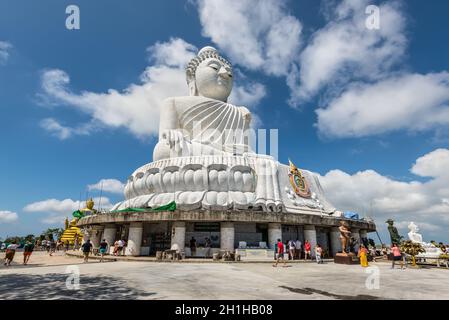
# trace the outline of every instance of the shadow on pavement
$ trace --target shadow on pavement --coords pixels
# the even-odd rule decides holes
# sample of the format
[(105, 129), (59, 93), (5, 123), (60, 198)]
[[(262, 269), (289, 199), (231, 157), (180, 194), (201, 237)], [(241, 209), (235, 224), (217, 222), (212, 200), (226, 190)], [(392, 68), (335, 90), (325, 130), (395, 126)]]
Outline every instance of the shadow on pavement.
[(0, 299), (36, 300), (57, 299), (92, 300), (100, 299), (107, 300), (112, 299), (117, 300), (142, 299), (157, 294), (146, 292), (129, 287), (126, 281), (106, 276), (98, 276), (80, 275), (79, 290), (71, 290), (66, 287), (66, 280), (71, 274), (62, 274), (52, 273), (44, 275), (24, 274), (14, 274), (2, 275), (0, 278)]
[(283, 288), (288, 290), (292, 292), (308, 295), (312, 295), (314, 293), (326, 296), (332, 298), (340, 300), (376, 300), (380, 299), (379, 297), (368, 295), (357, 295), (353, 296), (347, 295), (342, 295), (330, 293), (326, 291), (310, 288), (302, 288), (304, 289), (297, 288), (293, 288), (285, 286), (280, 286), (280, 288)]

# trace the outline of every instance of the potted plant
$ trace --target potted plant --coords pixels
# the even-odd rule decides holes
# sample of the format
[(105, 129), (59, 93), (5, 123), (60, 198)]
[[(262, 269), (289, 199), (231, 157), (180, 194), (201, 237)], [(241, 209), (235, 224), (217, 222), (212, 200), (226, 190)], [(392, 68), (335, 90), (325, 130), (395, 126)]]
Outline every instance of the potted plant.
[(402, 241), (400, 245), (400, 247), (401, 251), (411, 256), (412, 256), (412, 266), (416, 267), (416, 260), (415, 256), (419, 254), (420, 253), (424, 253), (425, 251), (421, 244), (419, 243), (413, 242), (410, 240), (406, 240), (408, 241)]

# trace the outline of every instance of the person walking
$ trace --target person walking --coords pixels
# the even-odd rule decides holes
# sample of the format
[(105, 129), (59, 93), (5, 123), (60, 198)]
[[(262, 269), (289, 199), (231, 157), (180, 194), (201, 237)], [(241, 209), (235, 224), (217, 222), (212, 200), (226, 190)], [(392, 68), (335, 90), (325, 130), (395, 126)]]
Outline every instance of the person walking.
[(77, 233), (75, 236), (75, 237), (73, 249), (74, 251), (78, 250), (79, 246), (79, 238)]
[(18, 246), (15, 242), (16, 241), (12, 241), (6, 248), (5, 258), (5, 262), (4, 265), (9, 267), (14, 258), (16, 250)]
[(119, 242), (117, 239), (114, 243), (114, 248), (113, 252), (114, 256), (117, 256), (118, 254)]
[(119, 256), (123, 255), (124, 241), (121, 239), (119, 239), (118, 242), (118, 246), (117, 255)]
[(53, 240), (51, 240), (50, 243), (50, 247), (49, 256), (50, 256), (54, 255), (52, 254), (55, 253), (57, 245), (55, 241)]
[(192, 257), (196, 255), (196, 240), (192, 235), (192, 240), (191, 238), (190, 243), (191, 255)]
[(294, 260), (295, 254), (295, 242), (293, 240), (289, 240), (288, 242), (289, 258), (290, 260)]
[(206, 258), (210, 257), (211, 246), (211, 242), (209, 238), (207, 236), (205, 239), (205, 256)]
[(403, 269), (403, 265), (402, 254), (400, 248), (396, 245), (398, 244), (393, 244), (391, 248), (391, 251), (393, 255), (393, 257), (391, 269), (394, 269), (396, 260), (397, 261), (401, 261), (400, 262), (401, 269)]
[(304, 248), (305, 252), (305, 259), (306, 261), (308, 256), (309, 256), (311, 260), (312, 259), (311, 254), (311, 245), (309, 241), (307, 240), (305, 240)]
[(368, 267), (368, 251), (364, 245), (362, 244), (361, 244), (359, 249), (358, 256), (360, 259), (360, 263), (362, 267)]
[(282, 259), (284, 263), (284, 268), (286, 265), (286, 261), (284, 257), (284, 245), (281, 240), (282, 239), (278, 239), (277, 246), (277, 257), (276, 262), (273, 266), (273, 267), (277, 267), (278, 264), (280, 259)]
[(300, 260), (301, 258), (302, 245), (301, 240), (300, 242), (298, 238), (295, 243), (295, 244), (297, 259)]
[(318, 243), (315, 248), (315, 252), (316, 260), (317, 264), (323, 264), (322, 256), (323, 250), (322, 248)]
[(93, 247), (89, 239), (81, 246), (81, 247), (84, 257), (84, 262), (87, 263), (88, 261), (89, 255), (92, 251), (92, 247)]
[(34, 244), (29, 241), (27, 241), (24, 247), (23, 256), (23, 264), (26, 265), (28, 265), (27, 264), (34, 249)]
[(100, 260), (101, 263), (103, 260), (103, 258), (105, 254), (107, 251), (108, 246), (109, 246), (106, 240), (104, 239), (100, 242), (99, 246)]

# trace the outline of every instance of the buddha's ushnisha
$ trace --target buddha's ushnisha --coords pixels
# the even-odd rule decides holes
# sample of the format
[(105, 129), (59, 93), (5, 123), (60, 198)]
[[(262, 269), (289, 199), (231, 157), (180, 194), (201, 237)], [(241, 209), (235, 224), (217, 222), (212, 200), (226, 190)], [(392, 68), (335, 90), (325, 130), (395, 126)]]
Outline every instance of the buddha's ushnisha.
[(244, 107), (240, 107), (227, 103), (228, 98), (232, 90), (233, 82), (232, 66), (227, 60), (220, 56), (216, 49), (212, 47), (205, 47), (199, 51), (197, 56), (190, 61), (186, 68), (186, 78), (189, 90), (189, 96), (168, 98), (163, 102), (160, 118), (159, 141), (154, 150), (153, 161), (182, 156), (228, 154), (239, 155), (251, 151), (248, 145), (248, 138), (251, 115), (248, 109)]

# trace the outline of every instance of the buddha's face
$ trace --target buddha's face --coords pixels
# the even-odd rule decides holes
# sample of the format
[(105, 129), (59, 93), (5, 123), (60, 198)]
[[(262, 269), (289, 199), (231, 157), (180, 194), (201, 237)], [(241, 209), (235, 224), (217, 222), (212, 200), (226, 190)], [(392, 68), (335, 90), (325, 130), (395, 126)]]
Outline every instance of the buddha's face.
[(233, 77), (231, 68), (219, 60), (214, 58), (210, 58), (201, 62), (197, 68), (195, 74), (197, 91), (198, 90), (198, 95), (222, 101), (227, 101), (232, 89), (233, 83)]

